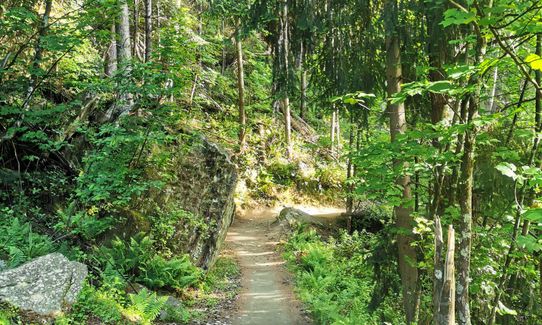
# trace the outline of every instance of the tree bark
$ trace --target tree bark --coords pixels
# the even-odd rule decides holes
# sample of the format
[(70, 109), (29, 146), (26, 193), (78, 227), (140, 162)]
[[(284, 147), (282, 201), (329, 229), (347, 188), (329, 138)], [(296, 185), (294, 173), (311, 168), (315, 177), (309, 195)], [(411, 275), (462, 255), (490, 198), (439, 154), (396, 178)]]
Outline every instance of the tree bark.
[(151, 56), (152, 50), (152, 0), (145, 0), (145, 62), (149, 62)]
[(335, 146), (338, 153), (340, 150), (340, 142), (341, 138), (340, 133), (340, 114), (339, 107), (337, 106), (335, 106), (335, 136), (336, 144)]
[[(412, 232), (413, 221), (408, 203), (412, 198), (410, 187), (410, 179), (408, 175), (400, 175), (395, 183), (402, 188), (402, 197), (403, 203), (393, 208), (396, 220), (396, 225), (400, 232), (397, 236), (399, 270), (403, 289), (403, 303), (405, 310), (407, 324), (416, 323), (419, 301), (417, 259), (415, 248), (411, 246), (414, 240)], [(401, 91), (402, 76), (399, 37), (397, 30), (397, 5), (396, 0), (384, 0), (386, 39), (386, 69), (387, 93), (389, 97)], [(403, 103), (393, 104), (389, 102), (387, 109), (390, 116), (390, 129), (391, 141), (396, 141), (398, 136), (406, 131), (406, 124), (405, 107)], [(397, 159), (394, 164), (398, 170), (406, 163)]]
[[(460, 325), (471, 325), (471, 320), (469, 294), (470, 278), (470, 268), (472, 244), (472, 228), (473, 210), (472, 206), (474, 178), (474, 160), (477, 128), (473, 121), (478, 114), (480, 102), (481, 80), (479, 74), (475, 74), (470, 78), (469, 83), (475, 88), (474, 93), (467, 96), (468, 100), (468, 106), (466, 122), (468, 126), (464, 135), (463, 154), (461, 164), (461, 173), (458, 186), (460, 210), (461, 216), (459, 222), (459, 251), (457, 265), (457, 291), (456, 295), (457, 321)], [(475, 49), (474, 65), (481, 63), (486, 49), (486, 42), (483, 36), (478, 33)]]
[(441, 324), (440, 307), (441, 296), (444, 284), (444, 271), (443, 252), (444, 244), (443, 239), (442, 228), (439, 216), (435, 214), (434, 220), (435, 224), (434, 228), (435, 232), (434, 248), (435, 246), (434, 259), (433, 289), (433, 319), (434, 323), (439, 325)]
[(224, 75), (225, 71), (226, 61), (226, 43), (223, 41), (226, 39), (225, 36), (225, 18), (222, 18), (221, 24), (222, 30), (223, 43), (222, 48), (222, 56), (221, 71), (221, 75)]
[(332, 115), (330, 125), (330, 131), (331, 147), (331, 151), (333, 155), (335, 152), (335, 141), (336, 133), (335, 135), (336, 127), (335, 129), (336, 119), (336, 111), (334, 106), (333, 108)]
[[(238, 94), (239, 121), (240, 126), (239, 135), (239, 139), (240, 151), (242, 152), (244, 148), (245, 144), (246, 130), (246, 116), (244, 98), (244, 80), (243, 57), (242, 44), (240, 32), (238, 31), (235, 40), (236, 44), (237, 64), (237, 72)], [(240, 20), (238, 23), (238, 29), (240, 28)]]
[(447, 252), (444, 261), (442, 254), (444, 247), (442, 229), (439, 216), (435, 216), (435, 233), (434, 282), (433, 300), (434, 308), (434, 323), (437, 325), (455, 325), (455, 267), (454, 263), (455, 247), (455, 233), (453, 228), (450, 224), (448, 231), (447, 246)]
[(448, 231), (447, 249), (446, 262), (445, 260), (444, 284), (440, 302), (440, 308), (441, 320), (440, 324), (445, 325), (455, 325), (455, 288), (456, 284), (455, 279), (455, 265), (454, 261), (455, 255), (455, 232), (452, 225), (450, 225)]
[(306, 110), (307, 88), (307, 71), (305, 65), (305, 53), (306, 49), (303, 45), (303, 41), (301, 42), (300, 65), (301, 72), (300, 89), (301, 93), (300, 102), (300, 117), (303, 119), (307, 118), (306, 117)]
[[(460, 233), (459, 240), (458, 270), (457, 289), (457, 297), (458, 320), (459, 324), (471, 325), (469, 297), (470, 273), (470, 267), (472, 240), (472, 201), (473, 183), (474, 161), (475, 139), (475, 130), (471, 129), (465, 132), (463, 150), (463, 155), (461, 165), (461, 174), (458, 188), (461, 216), (459, 224)], [(474, 98), (469, 99), (469, 122), (472, 122), (472, 118), (478, 109), (478, 104)]]
[[(353, 181), (353, 177), (354, 175), (353, 170), (353, 166), (352, 157), (354, 150), (355, 136), (357, 132), (355, 127), (357, 126), (354, 122), (354, 113), (352, 108), (350, 111), (349, 140), (349, 146), (350, 154), (348, 155), (347, 166), (347, 181)], [(346, 211), (347, 213), (351, 214), (353, 210), (353, 200), (354, 184), (347, 185)], [(348, 233), (352, 233), (352, 218), (349, 214), (347, 221), (347, 229)]]
[(135, 58), (139, 58), (138, 52), (139, 34), (139, 6), (140, 0), (134, 0), (133, 3), (133, 7), (132, 18), (133, 24), (131, 41), (132, 56)]
[[(124, 78), (131, 78), (131, 62), (132, 57), (131, 52), (131, 47), (129, 14), (129, 8), (126, 0), (120, 0), (120, 21), (118, 27), (119, 38), (117, 53), (117, 60), (121, 67)], [(123, 90), (121, 94), (121, 105), (118, 105), (118, 112), (119, 116), (127, 115), (133, 107), (133, 96), (128, 90)]]
[(47, 29), (49, 22), (50, 15), (52, 8), (52, 0), (45, 0), (45, 7), (41, 22), (40, 23), (38, 35), (35, 46), (34, 51), (34, 56), (32, 64), (31, 79), (27, 91), (27, 97), (23, 106), (24, 109), (26, 109), (31, 97), (35, 90), (36, 86), (38, 82), (38, 71), (40, 68), (43, 52), (42, 42), (47, 33)]
[(289, 32), (288, 19), (288, 4), (287, 0), (284, 0), (282, 6), (281, 15), (282, 53), (283, 59), (282, 72), (284, 76), (282, 94), (282, 108), (285, 120), (285, 134), (287, 145), (287, 153), (288, 159), (292, 159), (292, 151), (291, 126), (291, 115), (289, 99), (289, 47), (288, 36)]
[(114, 22), (111, 26), (111, 42), (108, 49), (107, 60), (107, 61), (105, 69), (105, 75), (109, 77), (113, 76), (114, 74), (117, 70), (117, 51), (116, 30)]

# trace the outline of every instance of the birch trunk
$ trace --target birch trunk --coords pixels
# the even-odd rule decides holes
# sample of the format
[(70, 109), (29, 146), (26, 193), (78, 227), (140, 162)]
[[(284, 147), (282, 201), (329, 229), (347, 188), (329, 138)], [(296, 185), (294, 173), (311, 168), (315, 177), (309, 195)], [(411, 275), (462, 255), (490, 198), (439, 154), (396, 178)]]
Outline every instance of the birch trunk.
[(152, 0), (145, 0), (145, 62), (149, 62), (151, 56), (152, 50)]
[[(131, 52), (131, 47), (129, 14), (129, 8), (126, 0), (121, 0), (120, 5), (120, 21), (118, 27), (119, 38), (117, 53), (117, 60), (121, 67), (124, 78), (131, 78), (131, 61), (132, 57)], [(121, 90), (121, 99), (122, 103), (118, 106), (118, 115), (121, 116), (128, 114), (133, 106), (133, 96), (128, 90)]]

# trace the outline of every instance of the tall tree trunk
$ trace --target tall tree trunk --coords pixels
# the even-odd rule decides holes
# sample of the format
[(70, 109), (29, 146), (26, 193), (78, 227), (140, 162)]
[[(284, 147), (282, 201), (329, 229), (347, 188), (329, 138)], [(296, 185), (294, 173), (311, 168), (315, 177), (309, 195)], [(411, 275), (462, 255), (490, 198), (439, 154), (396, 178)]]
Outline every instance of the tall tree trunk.
[[(396, 182), (402, 189), (402, 195), (403, 203), (394, 208), (394, 212), (396, 220), (396, 226), (401, 230), (397, 236), (398, 256), (399, 269), (403, 291), (403, 302), (405, 310), (406, 318), (408, 324), (412, 323), (416, 321), (419, 301), (418, 280), (417, 259), (416, 252), (412, 244), (414, 240), (412, 232), (413, 222), (411, 214), (411, 208), (407, 206), (412, 197), (410, 187), (410, 179), (408, 175), (402, 175), (397, 178)], [(391, 97), (401, 91), (401, 84), (402, 76), (399, 37), (397, 29), (397, 5), (396, 0), (385, 0), (384, 4), (385, 16), (386, 40), (386, 69), (387, 91), (388, 96)], [(403, 103), (388, 103), (387, 109), (390, 116), (390, 129), (391, 141), (396, 141), (398, 135), (403, 134), (406, 130), (406, 124), (405, 107)], [(394, 165), (399, 168), (405, 164), (403, 161), (395, 160)]]
[[(470, 264), (472, 240), (472, 201), (473, 183), (474, 161), (475, 139), (475, 130), (471, 129), (466, 131), (464, 136), (463, 155), (461, 165), (461, 172), (458, 189), (461, 215), (459, 226), (460, 235), (459, 236), (459, 245), (457, 287), (457, 302), (458, 320), (459, 324), (471, 325), (469, 297), (470, 273)], [(478, 104), (474, 98), (470, 98), (469, 103), (469, 117), (468, 122), (472, 122), (472, 118), (478, 109)]]
[[(157, 56), (157, 61), (161, 61), (161, 12), (160, 1), (155, 1), (155, 8), (156, 16), (155, 20), (156, 38), (156, 45), (159, 50), (158, 49)], [(175, 9), (179, 11), (181, 5), (180, 1), (177, 1)]]
[[(353, 168), (352, 155), (354, 151), (354, 146), (356, 130), (356, 126), (354, 123), (354, 113), (352, 108), (349, 113), (350, 113), (349, 138), (349, 142), (348, 140), (350, 153), (348, 156), (347, 165), (347, 180), (351, 180), (353, 176)], [(353, 196), (352, 198), (354, 188), (353, 184), (347, 186), (348, 195), (346, 201), (346, 212), (350, 214), (353, 210)], [(351, 218), (349, 215), (347, 222), (347, 230), (350, 234), (351, 230)]]
[(290, 160), (292, 157), (292, 151), (291, 126), (291, 115), (289, 99), (289, 40), (288, 42), (289, 35), (288, 12), (288, 4), (287, 0), (284, 0), (282, 5), (281, 16), (281, 20), (282, 58), (283, 62), (282, 67), (283, 71), (282, 71), (284, 78), (282, 88), (282, 108), (285, 121), (285, 134), (287, 145), (287, 155)]
[(46, 36), (49, 22), (50, 15), (52, 7), (52, 0), (45, 0), (45, 6), (44, 13), (41, 20), (38, 32), (38, 35), (34, 49), (34, 57), (32, 62), (32, 66), (31, 77), (27, 91), (27, 95), (23, 107), (26, 109), (29, 102), (31, 98), (35, 91), (38, 81), (39, 69), (40, 69), (43, 53), (43, 49), (42, 45), (43, 39)]
[(225, 18), (222, 18), (221, 24), (222, 28), (222, 36), (223, 40), (222, 51), (222, 60), (221, 69), (221, 73), (223, 76), (225, 72), (226, 60), (226, 44), (224, 40), (226, 39), (225, 34)]
[(339, 107), (337, 106), (335, 106), (335, 132), (336, 144), (336, 148), (338, 151), (339, 153), (340, 149), (340, 143), (341, 139), (340, 128), (340, 114)]
[[(239, 133), (239, 139), (240, 151), (242, 152), (245, 146), (246, 128), (246, 116), (244, 98), (244, 79), (243, 58), (242, 43), (241, 38), (240, 31), (238, 31), (235, 40), (236, 44), (237, 64), (238, 97), (239, 119), (240, 128)], [(240, 29), (240, 21), (238, 21), (238, 29)]]
[(335, 126), (336, 122), (336, 115), (335, 104), (333, 104), (332, 116), (331, 118), (330, 125), (330, 129), (331, 149), (331, 153), (334, 154), (335, 152), (335, 140), (336, 136), (335, 132), (336, 130)]
[[(132, 60), (131, 50), (129, 8), (126, 0), (120, 0), (120, 20), (118, 26), (118, 32), (119, 34), (117, 52), (117, 60), (122, 70), (123, 76), (129, 79), (131, 76), (131, 58)], [(118, 107), (118, 112), (119, 116), (128, 114), (132, 108), (133, 104), (133, 96), (128, 90), (122, 90), (121, 97), (122, 103)]]
[(307, 71), (305, 65), (305, 59), (306, 53), (305, 55), (306, 50), (303, 44), (305, 42), (301, 41), (300, 58), (300, 75), (301, 73), (300, 80), (300, 89), (301, 93), (300, 102), (300, 118), (305, 119), (306, 117), (306, 109), (307, 89)]
[(132, 44), (132, 56), (137, 59), (142, 60), (143, 58), (141, 54), (140, 47), (139, 48), (140, 42), (139, 19), (140, 0), (134, 0), (133, 17)]
[[(472, 243), (472, 225), (473, 213), (472, 202), (473, 198), (474, 172), (474, 161), (477, 127), (472, 123), (478, 114), (480, 101), (481, 81), (478, 74), (474, 74), (469, 81), (470, 85), (474, 86), (475, 90), (474, 93), (467, 96), (467, 116), (466, 120), (468, 127), (464, 133), (463, 144), (463, 154), (461, 164), (461, 173), (458, 186), (459, 200), (461, 217), (459, 221), (459, 251), (457, 265), (457, 292), (456, 296), (457, 322), (461, 325), (471, 325), (471, 320), (469, 296), (470, 278), (470, 267)], [(486, 45), (485, 39), (480, 35), (478, 35), (475, 50), (474, 65), (481, 63), (485, 53)]]
[(107, 62), (105, 68), (105, 75), (110, 77), (114, 75), (114, 74), (117, 70), (117, 51), (116, 30), (114, 22), (111, 26), (111, 42), (108, 49), (107, 60)]
[(434, 246), (435, 250), (434, 255), (434, 262), (433, 285), (433, 295), (432, 299), (433, 305), (433, 320), (434, 324), (439, 325), (441, 324), (440, 306), (441, 296), (444, 284), (444, 268), (443, 253), (444, 243), (443, 239), (442, 228), (439, 215), (434, 215), (434, 229), (435, 233)]
[(497, 65), (494, 69), (493, 78), (493, 82), (492, 89), (488, 104), (488, 108), (489, 112), (494, 113), (495, 111), (495, 99), (497, 91), (498, 77), (498, 67)]
[(149, 62), (151, 56), (152, 50), (152, 0), (145, 0), (145, 62)]

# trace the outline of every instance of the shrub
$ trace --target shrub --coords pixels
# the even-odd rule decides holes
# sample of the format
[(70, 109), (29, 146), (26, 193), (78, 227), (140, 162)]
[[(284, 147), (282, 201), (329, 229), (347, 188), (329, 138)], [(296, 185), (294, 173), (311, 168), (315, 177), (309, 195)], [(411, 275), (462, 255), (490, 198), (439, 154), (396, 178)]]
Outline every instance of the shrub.
[(368, 258), (371, 254), (370, 247), (374, 244), (375, 236), (368, 236), (361, 234), (350, 235), (343, 233), (337, 240), (331, 239), (327, 242), (322, 241), (314, 230), (305, 231), (301, 226), (293, 234), (285, 246), (285, 256), (291, 269), (295, 274), (297, 292), (300, 297), (308, 306), (315, 319), (321, 324), (379, 324), (386, 322), (397, 324), (401, 323), (400, 307), (395, 305), (401, 300), (394, 296), (389, 296), (375, 309), (370, 308), (375, 285), (372, 265), (368, 262)]
[(128, 244), (124, 241), (118, 238), (112, 241), (111, 247), (103, 247), (98, 250), (97, 258), (100, 265), (109, 273), (116, 273), (126, 279), (130, 279), (148, 286), (154, 289), (164, 288), (181, 289), (194, 284), (200, 279), (202, 274), (199, 268), (195, 267), (190, 261), (187, 255), (167, 259), (157, 254), (153, 245), (154, 241), (150, 237), (143, 234), (139, 234), (130, 239)]
[(5, 208), (0, 211), (2, 218), (0, 218), (0, 254), (3, 258), (7, 258), (9, 267), (15, 267), (33, 258), (41, 256), (51, 252), (55, 249), (50, 237), (36, 233), (32, 229), (32, 225), (28, 222), (21, 221), (21, 219), (13, 216), (12, 210)]

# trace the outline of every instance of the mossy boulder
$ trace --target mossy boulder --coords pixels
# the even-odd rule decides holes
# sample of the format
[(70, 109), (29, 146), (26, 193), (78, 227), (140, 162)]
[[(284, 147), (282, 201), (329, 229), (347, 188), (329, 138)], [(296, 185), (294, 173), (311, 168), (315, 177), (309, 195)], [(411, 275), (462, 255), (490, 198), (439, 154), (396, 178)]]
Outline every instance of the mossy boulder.
[(127, 213), (127, 222), (117, 227), (114, 234), (126, 238), (140, 232), (155, 234), (154, 239), (159, 241), (174, 255), (189, 254), (194, 264), (207, 269), (214, 263), (232, 220), (235, 211), (234, 194), (237, 181), (237, 171), (228, 154), (216, 144), (199, 135), (185, 134), (175, 142), (153, 149), (157, 162), (146, 169), (147, 179), (162, 182), (162, 186), (150, 190), (134, 202)]

